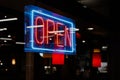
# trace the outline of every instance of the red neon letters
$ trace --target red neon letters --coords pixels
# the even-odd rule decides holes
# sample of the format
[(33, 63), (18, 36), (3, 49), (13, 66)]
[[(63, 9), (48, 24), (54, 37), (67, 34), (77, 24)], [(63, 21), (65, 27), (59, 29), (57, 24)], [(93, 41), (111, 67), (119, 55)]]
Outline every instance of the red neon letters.
[(35, 18), (35, 26), (39, 26), (37, 27), (35, 27), (34, 30), (34, 34), (35, 42), (39, 45), (46, 44), (50, 44), (50, 40), (51, 38), (54, 42), (55, 47), (63, 47), (67, 46), (71, 47), (72, 45), (70, 38), (71, 38), (70, 33), (69, 27), (68, 29), (67, 26), (62, 23), (58, 22), (56, 22), (50, 19), (46, 19), (46, 20), (39, 16)]
[[(35, 28), (35, 32), (34, 30), (35, 34), (35, 40), (38, 44), (42, 44), (44, 41), (44, 27), (43, 27), (41, 31), (40, 32), (40, 33), (36, 33), (38, 32), (38, 28)], [(44, 21), (42, 17), (37, 17), (35, 20), (35, 25), (43, 25), (44, 26)], [(43, 36), (38, 39), (38, 34), (41, 36), (41, 35)]]

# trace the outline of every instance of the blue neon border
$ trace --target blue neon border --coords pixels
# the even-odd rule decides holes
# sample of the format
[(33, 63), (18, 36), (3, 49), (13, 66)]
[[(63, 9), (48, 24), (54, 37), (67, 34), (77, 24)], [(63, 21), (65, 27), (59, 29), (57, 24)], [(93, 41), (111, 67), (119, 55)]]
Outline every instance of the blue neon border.
[[(73, 31), (71, 32), (71, 37), (73, 38), (71, 39), (72, 40), (72, 49), (71, 50), (59, 50), (59, 49), (38, 48), (34, 46), (34, 37), (33, 37), (34, 36), (33, 33), (34, 33), (33, 28), (30, 29), (31, 30), (31, 49), (28, 48), (25, 48), (25, 52), (32, 51), (32, 52), (45, 52), (46, 51), (48, 52), (48, 51), (51, 51), (51, 52), (62, 52), (63, 53), (63, 52), (68, 54), (72, 54), (75, 53), (76, 49), (75, 43), (77, 42), (75, 41), (75, 31)], [(34, 13), (37, 13), (46, 16), (46, 17), (49, 17), (53, 19), (55, 19), (59, 21), (61, 21), (65, 23), (70, 24), (71, 26), (70, 28), (74, 28), (74, 23), (73, 22), (71, 22), (71, 20), (69, 20), (70, 19), (62, 16), (62, 18), (68, 19), (69, 21), (62, 19), (61, 18), (58, 18), (60, 16), (61, 17), (61, 15), (58, 15), (58, 14), (57, 15), (58, 15), (58, 17), (52, 16), (52, 14), (56, 14), (52, 12), (52, 14), (47, 14), (46, 12), (48, 12), (51, 13), (50, 11), (45, 11), (45, 9), (39, 8), (38, 7), (36, 8), (36, 6), (32, 6), (32, 8), (31, 7), (29, 12), (31, 17), (31, 20), (30, 21), (31, 21), (31, 26), (34, 26)], [(29, 6), (26, 6), (27, 8), (29, 8)], [(38, 11), (38, 10), (40, 10)], [(34, 7), (35, 7), (35, 8)], [(34, 8), (34, 9), (33, 9)], [(26, 12), (25, 12), (26, 13)]]

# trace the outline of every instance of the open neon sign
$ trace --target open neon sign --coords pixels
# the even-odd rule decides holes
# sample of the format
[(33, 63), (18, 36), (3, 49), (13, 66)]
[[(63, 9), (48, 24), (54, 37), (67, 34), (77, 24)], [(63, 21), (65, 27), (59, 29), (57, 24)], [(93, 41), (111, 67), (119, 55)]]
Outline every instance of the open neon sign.
[(25, 48), (25, 52), (43, 52), (47, 53), (48, 52), (52, 53), (53, 52), (69, 54), (74, 54), (76, 50), (75, 43), (76, 45), (75, 38), (75, 30), (73, 29), (75, 29), (74, 25), (75, 27), (73, 20), (69, 18), (62, 16), (46, 10), (45, 9), (36, 7), (37, 6), (33, 6), (29, 5), (31, 6), (26, 6), (25, 9), (25, 43), (26, 41)]

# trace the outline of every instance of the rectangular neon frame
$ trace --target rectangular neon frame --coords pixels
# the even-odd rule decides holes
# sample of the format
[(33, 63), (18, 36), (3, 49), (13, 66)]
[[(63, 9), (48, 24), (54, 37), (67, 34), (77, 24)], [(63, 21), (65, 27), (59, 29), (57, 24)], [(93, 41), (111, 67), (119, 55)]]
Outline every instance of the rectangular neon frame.
[[(25, 6), (25, 10), (26, 8), (30, 10), (29, 11), (25, 11), (25, 14), (31, 15), (30, 16), (31, 21), (30, 19), (30, 25), (28, 26), (34, 26), (34, 15), (35, 13), (48, 17), (53, 19), (56, 20), (66, 23), (72, 26), (69, 28), (74, 29), (75, 27), (75, 25), (73, 20), (69, 18), (59, 15), (50, 11), (46, 10), (42, 8), (31, 5), (27, 6)], [(72, 46), (70, 50), (66, 50), (62, 49), (64, 50), (55, 49), (43, 48), (35, 47), (34, 44), (34, 33), (33, 35), (34, 31), (32, 27), (30, 30), (31, 35), (30, 33), (30, 40), (31, 38), (30, 42), (31, 40), (30, 47), (28, 48), (24, 47), (26, 48), (24, 48), (25, 52), (49, 52), (50, 53), (55, 52), (67, 54), (75, 54), (76, 50), (76, 46), (75, 35), (75, 31), (71, 31), (70, 33), (71, 37)], [(55, 15), (57, 16), (54, 16)]]

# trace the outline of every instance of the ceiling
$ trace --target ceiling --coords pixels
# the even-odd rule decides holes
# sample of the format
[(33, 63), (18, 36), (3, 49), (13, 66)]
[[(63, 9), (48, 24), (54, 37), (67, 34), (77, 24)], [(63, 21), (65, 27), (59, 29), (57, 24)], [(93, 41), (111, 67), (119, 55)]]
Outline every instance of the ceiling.
[(110, 8), (109, 4), (110, 6), (110, 1), (108, 0), (53, 0), (55, 1), (51, 0), (35, 0), (43, 3), (44, 3), (53, 7), (58, 8), (64, 10), (69, 10), (67, 9), (74, 11), (76, 9), (77, 11), (77, 8), (84, 7), (84, 8), (88, 8), (98, 13), (99, 14), (103, 15), (104, 16), (108, 16), (106, 17), (110, 16)]
[[(96, 42), (96, 40), (100, 42), (102, 42), (101, 38), (102, 39), (105, 40), (104, 37), (105, 39), (108, 33), (109, 23), (109, 10), (108, 3), (105, 3), (108, 1), (98, 0), (97, 1), (89, 0), (92, 2), (90, 2), (87, 0), (57, 0), (35, 0), (41, 3), (47, 4), (46, 5), (57, 9), (74, 16), (77, 17), (78, 21), (77, 22), (77, 28), (81, 28), (80, 29), (79, 33), (82, 34), (83, 38), (81, 39), (89, 39), (87, 40), (93, 39), (94, 42)], [(19, 41), (23, 42), (25, 40), (20, 36), (24, 36), (23, 17), (22, 19), (23, 15), (20, 16), (19, 14), (14, 11), (9, 11), (8, 8), (5, 8), (1, 10), (4, 12), (0, 12), (0, 19), (4, 18), (6, 14), (8, 18), (9, 17), (17, 17), (18, 19), (18, 21), (4, 23), (0, 23), (0, 28), (4, 27), (8, 27), (11, 34), (16, 36), (16, 40)], [(93, 27), (95, 29), (92, 31), (88, 31), (87, 28), (89, 27)], [(103, 9), (105, 9), (106, 12), (105, 13)], [(106, 5), (107, 6), (102, 6), (102, 5)], [(7, 36), (9, 33), (6, 34), (6, 35)], [(82, 3), (80, 2), (83, 1)], [(100, 8), (102, 9), (97, 9)], [(18, 4), (17, 2), (16, 4)], [(13, 27), (14, 25), (14, 29)], [(84, 2), (85, 1), (87, 2)]]
[(109, 9), (110, 11), (109, 7), (110, 9), (109, 3), (110, 5), (109, 0), (76, 0), (77, 2), (84, 5), (98, 13), (103, 15), (106, 16), (110, 16), (110, 12)]

